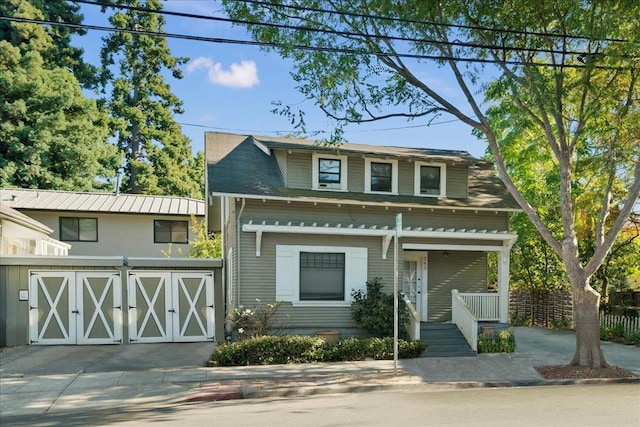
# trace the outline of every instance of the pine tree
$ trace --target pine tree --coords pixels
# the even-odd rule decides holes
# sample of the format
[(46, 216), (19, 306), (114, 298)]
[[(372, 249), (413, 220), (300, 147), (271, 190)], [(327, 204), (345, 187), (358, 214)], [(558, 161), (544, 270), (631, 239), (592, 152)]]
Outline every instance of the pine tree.
[[(104, 94), (110, 93), (104, 101), (113, 119), (112, 128), (117, 140), (118, 147), (124, 152), (126, 159), (124, 184), (127, 192), (134, 193), (201, 197), (201, 182), (204, 176), (203, 167), (192, 155), (190, 141), (182, 132), (173, 115), (183, 113), (181, 100), (171, 90), (169, 84), (165, 82), (164, 75), (168, 74), (177, 79), (183, 78), (179, 67), (186, 62), (186, 58), (172, 56), (165, 38), (147, 35), (116, 32), (104, 38), (101, 53), (102, 65), (101, 82)], [(102, 10), (114, 9), (109, 21), (115, 28), (162, 33), (165, 22), (163, 16), (154, 12), (120, 9), (116, 5), (125, 5), (157, 11), (163, 9), (159, 0), (119, 0)]]

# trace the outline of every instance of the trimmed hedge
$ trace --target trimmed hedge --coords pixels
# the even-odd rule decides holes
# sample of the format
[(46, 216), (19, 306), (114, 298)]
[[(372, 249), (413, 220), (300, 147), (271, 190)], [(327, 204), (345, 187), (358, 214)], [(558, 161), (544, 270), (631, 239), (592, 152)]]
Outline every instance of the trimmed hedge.
[[(328, 343), (319, 337), (299, 336), (265, 336), (222, 345), (213, 353), (211, 361), (218, 366), (237, 366), (325, 362), (352, 361), (370, 359), (380, 360), (393, 359), (393, 338), (368, 338), (364, 339), (350, 338), (333, 343)], [(426, 350), (426, 345), (421, 341), (411, 341), (399, 340), (398, 350), (399, 358), (413, 358), (418, 357)]]

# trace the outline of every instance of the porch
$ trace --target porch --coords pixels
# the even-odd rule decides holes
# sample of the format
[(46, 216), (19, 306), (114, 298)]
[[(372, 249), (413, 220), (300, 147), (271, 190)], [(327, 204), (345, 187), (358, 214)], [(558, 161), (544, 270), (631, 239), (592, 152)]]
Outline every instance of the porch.
[(500, 295), (493, 293), (459, 293), (455, 288), (452, 292), (452, 322), (421, 322), (420, 317), (410, 299), (403, 293), (403, 299), (411, 314), (409, 324), (405, 325), (411, 338), (424, 340), (428, 346), (425, 357), (462, 357), (475, 356), (477, 352), (478, 335), (482, 333), (494, 333), (504, 329), (508, 326), (506, 322), (501, 321), (500, 308)]

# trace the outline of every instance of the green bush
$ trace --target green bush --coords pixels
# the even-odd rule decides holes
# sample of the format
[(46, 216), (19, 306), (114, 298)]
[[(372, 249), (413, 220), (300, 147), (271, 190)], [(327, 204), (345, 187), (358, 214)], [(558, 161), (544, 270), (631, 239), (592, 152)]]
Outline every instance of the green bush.
[(629, 333), (625, 332), (624, 326), (621, 322), (609, 327), (605, 326), (600, 326), (600, 339), (624, 344), (633, 345), (640, 345), (640, 330), (636, 330)]
[[(221, 345), (212, 356), (212, 361), (219, 366), (233, 366), (301, 363), (348, 361), (371, 359), (380, 360), (393, 358), (393, 338), (368, 338), (364, 339), (350, 338), (333, 343), (327, 343), (322, 338), (303, 336), (264, 336)], [(421, 341), (411, 341), (399, 340), (399, 358), (413, 358), (418, 357), (424, 352), (426, 345)]]
[[(391, 337), (395, 334), (393, 329), (394, 325), (393, 315), (394, 311), (394, 299), (393, 294), (387, 294), (382, 291), (382, 284), (379, 278), (375, 278), (366, 282), (366, 292), (362, 290), (353, 290), (352, 295), (354, 302), (352, 308), (352, 316), (359, 328), (364, 330), (374, 337)], [(398, 309), (399, 321), (400, 326), (408, 323), (410, 314), (405, 304), (400, 300)], [(402, 327), (399, 327), (402, 338), (406, 338), (406, 333)]]
[(515, 336), (511, 330), (502, 330), (496, 335), (490, 335), (480, 334), (478, 337), (478, 353), (514, 353), (516, 346)]

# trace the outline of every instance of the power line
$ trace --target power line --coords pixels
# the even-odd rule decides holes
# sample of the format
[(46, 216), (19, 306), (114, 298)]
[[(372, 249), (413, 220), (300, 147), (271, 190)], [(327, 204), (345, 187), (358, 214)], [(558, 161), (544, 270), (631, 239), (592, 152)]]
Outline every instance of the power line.
[[(247, 3), (256, 4), (262, 6), (270, 7), (287, 8), (307, 12), (312, 12), (334, 14), (362, 18), (383, 20), (392, 22), (413, 24), (438, 26), (449, 28), (477, 30), (528, 36), (555, 37), (578, 40), (588, 41), (592, 40), (585, 36), (580, 36), (529, 31), (501, 29), (479, 26), (456, 24), (451, 24), (429, 21), (387, 17), (353, 12), (349, 12), (317, 8), (288, 4), (282, 4), (259, 0), (235, 0)], [(630, 40), (605, 38), (601, 41), (612, 42), (619, 42), (628, 43)]]
[[(418, 43), (423, 45), (434, 44), (480, 49), (493, 49), (507, 52), (511, 51), (516, 52), (528, 52), (584, 56), (589, 54), (588, 52), (580, 51), (556, 50), (558, 49), (527, 47), (517, 47), (513, 46), (509, 47), (458, 41), (442, 41), (430, 39), (372, 34), (359, 32), (319, 28), (306, 26), (283, 24), (278, 24), (228, 18), (181, 12), (171, 11), (160, 9), (151, 9), (143, 7), (126, 5), (114, 5), (108, 7), (133, 11), (152, 13), (167, 16), (171, 16), (185, 18), (247, 25), (290, 30), (303, 31), (336, 35), (344, 37), (361, 37), (369, 39), (377, 39), (398, 41)], [(105, 7), (105, 4), (94, 1), (84, 0), (73, 0), (74, 2), (89, 5)]]
[[(559, 65), (546, 62), (516, 61), (510, 60), (500, 61), (492, 59), (449, 56), (374, 51), (326, 46), (322, 47), (297, 44), (291, 44), (271, 42), (262, 42), (245, 40), (188, 35), (177, 33), (170, 33), (100, 26), (84, 24), (80, 24), (25, 18), (0, 16), (0, 20), (43, 25), (49, 25), (107, 32), (116, 32), (155, 37), (160, 37), (213, 43), (280, 48), (347, 54), (352, 55), (385, 56), (401, 58), (475, 63), (511, 65), (516, 66), (557, 67)], [(633, 67), (619, 67), (592, 65), (591, 67), (598, 69), (619, 70), (629, 69)], [(579, 69), (586, 68), (587, 64), (562, 64), (561, 67)]]

